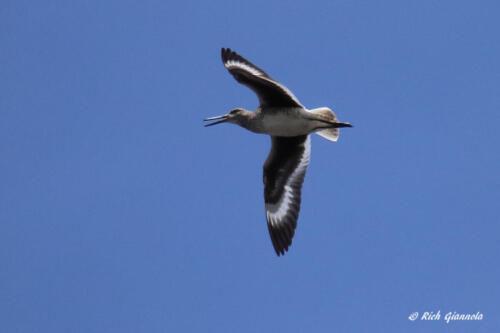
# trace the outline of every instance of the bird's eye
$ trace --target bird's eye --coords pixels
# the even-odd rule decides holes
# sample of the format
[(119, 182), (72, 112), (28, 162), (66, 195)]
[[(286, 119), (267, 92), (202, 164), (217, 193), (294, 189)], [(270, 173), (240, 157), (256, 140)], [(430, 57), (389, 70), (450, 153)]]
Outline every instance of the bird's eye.
[(236, 109), (235, 110), (231, 110), (230, 113), (231, 114), (235, 114), (239, 111)]

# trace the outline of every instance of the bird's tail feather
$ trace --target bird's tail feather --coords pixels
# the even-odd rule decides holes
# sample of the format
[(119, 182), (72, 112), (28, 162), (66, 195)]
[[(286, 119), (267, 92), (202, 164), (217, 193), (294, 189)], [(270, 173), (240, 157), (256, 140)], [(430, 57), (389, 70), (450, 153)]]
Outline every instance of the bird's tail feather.
[(308, 110), (315, 115), (316, 119), (324, 123), (331, 124), (332, 127), (319, 130), (315, 133), (330, 141), (336, 142), (339, 136), (339, 132), (338, 127), (351, 127), (351, 125), (347, 123), (342, 123), (338, 121), (333, 111), (325, 107), (321, 107), (323, 108), (319, 108)]

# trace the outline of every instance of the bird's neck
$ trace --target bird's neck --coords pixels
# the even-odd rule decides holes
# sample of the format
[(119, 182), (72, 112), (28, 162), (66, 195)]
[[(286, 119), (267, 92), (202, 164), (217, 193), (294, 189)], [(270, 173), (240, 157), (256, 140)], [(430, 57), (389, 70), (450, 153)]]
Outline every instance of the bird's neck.
[(238, 125), (250, 131), (257, 133), (262, 133), (261, 124), (260, 118), (258, 116), (259, 112), (255, 111), (256, 112), (247, 111), (249, 110), (244, 110), (243, 117), (239, 120)]

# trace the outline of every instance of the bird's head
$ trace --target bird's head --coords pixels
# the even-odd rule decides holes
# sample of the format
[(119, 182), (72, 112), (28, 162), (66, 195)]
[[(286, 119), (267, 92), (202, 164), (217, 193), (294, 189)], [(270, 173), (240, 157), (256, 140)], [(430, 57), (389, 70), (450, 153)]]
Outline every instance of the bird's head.
[(209, 123), (203, 126), (207, 127), (226, 122), (231, 123), (237, 124), (241, 124), (247, 117), (246, 117), (249, 112), (241, 108), (236, 108), (234, 109), (233, 109), (228, 113), (224, 115), (212, 117), (204, 119), (204, 121), (212, 121), (216, 120), (215, 122)]

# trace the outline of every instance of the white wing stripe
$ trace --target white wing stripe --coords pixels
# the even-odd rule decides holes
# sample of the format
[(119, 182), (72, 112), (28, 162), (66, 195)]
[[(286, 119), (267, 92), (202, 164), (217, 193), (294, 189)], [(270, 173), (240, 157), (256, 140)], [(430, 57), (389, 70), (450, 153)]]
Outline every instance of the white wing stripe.
[(228, 60), (225, 64), (225, 67), (229, 69), (234, 67), (238, 67), (246, 71), (247, 71), (253, 75), (257, 76), (261, 76), (265, 74), (255, 68), (247, 64), (240, 62), (236, 60), (230, 59), (232, 60)]

